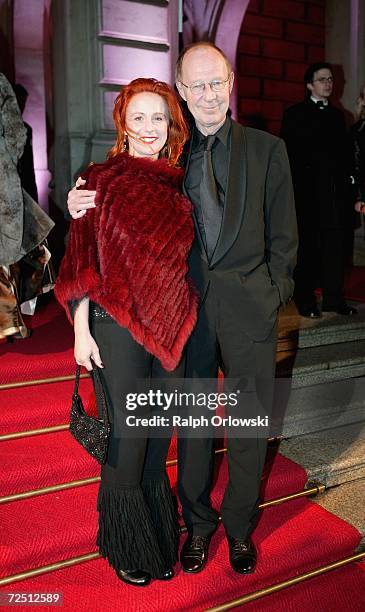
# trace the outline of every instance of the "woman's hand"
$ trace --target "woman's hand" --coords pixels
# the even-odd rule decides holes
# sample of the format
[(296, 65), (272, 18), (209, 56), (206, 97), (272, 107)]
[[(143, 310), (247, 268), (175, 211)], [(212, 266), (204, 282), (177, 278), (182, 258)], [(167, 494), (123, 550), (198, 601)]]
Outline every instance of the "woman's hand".
[(74, 356), (77, 363), (78, 364), (85, 367), (89, 371), (93, 370), (92, 360), (98, 368), (104, 368), (103, 363), (102, 363), (98, 346), (89, 331), (75, 333)]
[(365, 214), (365, 202), (361, 201), (357, 201), (354, 206), (356, 211), (360, 213)]
[(86, 181), (80, 177), (76, 181), (75, 187), (68, 192), (68, 196), (67, 200), (68, 208), (70, 214), (73, 219), (77, 219), (85, 215), (88, 209), (95, 208), (95, 197), (96, 191), (84, 190), (78, 190), (77, 187), (84, 185)]
[(103, 364), (101, 360), (99, 349), (95, 341), (90, 332), (89, 323), (89, 297), (84, 297), (77, 306), (74, 316), (74, 331), (75, 335), (74, 352), (75, 359), (78, 365), (82, 365), (90, 372), (93, 368), (91, 358), (97, 367), (104, 368)]

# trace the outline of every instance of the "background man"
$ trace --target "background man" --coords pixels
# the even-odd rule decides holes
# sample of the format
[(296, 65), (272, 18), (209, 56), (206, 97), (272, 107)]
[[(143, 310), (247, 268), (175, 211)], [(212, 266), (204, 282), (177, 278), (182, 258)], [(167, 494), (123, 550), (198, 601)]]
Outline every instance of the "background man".
[[(237, 380), (236, 388), (245, 389), (248, 380), (261, 381), (267, 390), (272, 387), (275, 365), (278, 308), (291, 297), (293, 290), (292, 274), (296, 255), (296, 223), (290, 171), (284, 143), (278, 138), (257, 130), (245, 129), (227, 115), (234, 76), (223, 52), (210, 43), (202, 42), (187, 47), (179, 57), (176, 72), (176, 85), (195, 121), (188, 154), (184, 188), (194, 205), (196, 238), (190, 257), (190, 273), (199, 291), (201, 300), (198, 322), (187, 347), (187, 378), (216, 378), (220, 366), (226, 378)], [(266, 449), (266, 438), (247, 438), (227, 436), (229, 479), (221, 509), (222, 520), (227, 534), (231, 566), (239, 573), (253, 572), (256, 561), (256, 552), (250, 537), (257, 515), (260, 484)], [(212, 508), (209, 497), (212, 483), (213, 453), (213, 437), (181, 438), (179, 442), (179, 494), (188, 535), (181, 554), (182, 568), (189, 573), (198, 573), (206, 564), (211, 537), (218, 525), (218, 512)], [(93, 193), (72, 190), (69, 195), (69, 209), (75, 218), (92, 205)], [(271, 407), (271, 392), (265, 394), (264, 409), (267, 414)]]
[(334, 311), (342, 315), (356, 314), (356, 309), (347, 305), (344, 299), (343, 289), (344, 279), (344, 245), (345, 229), (349, 227), (353, 217), (353, 212), (349, 190), (349, 155), (345, 123), (343, 113), (328, 102), (333, 89), (333, 78), (330, 64), (318, 63), (310, 65), (304, 76), (307, 96), (304, 101), (289, 108), (284, 112), (281, 134), (287, 145), (293, 178), (299, 235), (298, 261), (295, 273), (295, 300), (301, 315), (307, 317), (320, 317), (314, 290), (321, 285), (323, 293), (322, 311)]

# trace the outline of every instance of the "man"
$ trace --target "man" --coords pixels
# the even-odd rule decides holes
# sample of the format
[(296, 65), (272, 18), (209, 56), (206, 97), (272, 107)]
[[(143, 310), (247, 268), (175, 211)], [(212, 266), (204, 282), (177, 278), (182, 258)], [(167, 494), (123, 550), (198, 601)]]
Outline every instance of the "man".
[[(223, 52), (209, 42), (192, 44), (183, 51), (177, 63), (176, 82), (180, 95), (186, 102), (195, 122), (189, 149), (184, 185), (185, 191), (193, 203), (196, 238), (190, 257), (190, 273), (200, 293), (200, 306), (198, 322), (187, 347), (187, 378), (216, 378), (220, 366), (226, 378), (237, 380), (237, 389), (247, 387), (247, 380), (258, 379), (270, 385), (274, 378), (278, 308), (291, 297), (293, 290), (292, 272), (295, 264), (296, 242), (296, 223), (290, 171), (284, 143), (274, 136), (252, 129), (246, 129), (230, 119), (227, 114), (234, 76)], [(250, 538), (257, 514), (260, 483), (266, 449), (266, 439), (227, 436), (229, 479), (221, 509), (222, 520), (227, 534), (231, 565), (238, 573), (249, 573), (255, 569), (256, 552)], [(212, 437), (196, 438), (186, 437), (179, 440), (179, 493), (188, 536), (181, 553), (181, 563), (185, 572), (196, 573), (203, 569), (207, 561), (210, 541), (218, 523), (218, 513), (212, 508), (209, 497), (212, 483), (213, 441)], [(69, 208), (74, 217), (81, 216), (93, 203), (93, 193), (70, 191)], [(270, 410), (267, 399), (265, 409)]]
[(286, 143), (293, 177), (299, 234), (298, 260), (295, 275), (295, 300), (300, 314), (305, 317), (320, 317), (315, 294), (316, 287), (321, 286), (323, 291), (322, 312), (334, 311), (342, 315), (356, 315), (356, 309), (345, 303), (343, 290), (344, 278), (344, 246), (345, 230), (350, 228), (353, 213), (349, 188), (349, 156), (344, 116), (342, 112), (331, 105), (329, 100), (333, 89), (333, 77), (331, 67), (328, 63), (317, 63), (310, 66), (305, 72), (304, 79), (307, 95), (304, 101), (289, 108), (284, 112), (281, 134)]

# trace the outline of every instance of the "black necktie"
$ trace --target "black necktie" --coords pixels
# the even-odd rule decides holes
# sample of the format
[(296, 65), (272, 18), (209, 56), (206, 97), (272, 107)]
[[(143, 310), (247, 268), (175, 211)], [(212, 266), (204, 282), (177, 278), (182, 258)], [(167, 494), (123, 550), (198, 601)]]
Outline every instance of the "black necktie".
[(202, 170), (202, 179), (200, 187), (200, 200), (206, 239), (206, 243), (208, 258), (210, 259), (212, 255), (218, 239), (220, 231), (222, 219), (222, 210), (219, 201), (212, 163), (212, 147), (215, 140), (215, 135), (209, 135), (204, 142), (204, 152)]
[(316, 102), (316, 106), (321, 109), (324, 109), (325, 107), (324, 102), (320, 100)]

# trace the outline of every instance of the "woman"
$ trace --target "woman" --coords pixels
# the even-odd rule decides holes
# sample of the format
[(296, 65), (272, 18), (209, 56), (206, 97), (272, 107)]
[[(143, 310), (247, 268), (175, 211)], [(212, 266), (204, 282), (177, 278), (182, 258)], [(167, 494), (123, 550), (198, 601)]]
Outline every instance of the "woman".
[(351, 128), (350, 132), (353, 154), (353, 173), (355, 193), (355, 210), (364, 214), (365, 212), (365, 86), (364, 84), (357, 102), (357, 114), (358, 120)]
[(33, 314), (35, 306), (36, 296), (53, 288), (52, 276), (49, 264), (50, 254), (45, 244), (45, 240), (54, 224), (51, 220), (22, 187), (21, 180), (18, 171), (18, 163), (22, 156), (26, 139), (26, 132), (14, 92), (5, 76), (0, 72), (0, 339), (5, 338), (12, 341), (13, 337), (27, 338), (30, 334), (23, 320), (22, 313)]
[(186, 341), (196, 322), (196, 297), (186, 278), (188, 253), (194, 238), (190, 204), (180, 191), (183, 172), (177, 165), (188, 131), (175, 95), (168, 84), (145, 78), (134, 80), (122, 90), (116, 101), (114, 112), (117, 140), (105, 163), (90, 166), (84, 176), (87, 189), (96, 189), (96, 207), (79, 221), (72, 223), (67, 249), (56, 286), (56, 295), (65, 308), (74, 308), (75, 356), (77, 362), (91, 371), (93, 362), (100, 368), (110, 410), (111, 432), (107, 462), (101, 469), (101, 484), (98, 497), (99, 525), (97, 541), (101, 553), (115, 569), (118, 576), (125, 582), (140, 586), (148, 585), (152, 578), (171, 579), (177, 556), (179, 532), (175, 508), (165, 468), (169, 439), (149, 439), (130, 430), (126, 422), (126, 395), (137, 394), (147, 389), (151, 376), (163, 376), (163, 369), (182, 375), (176, 371)]

